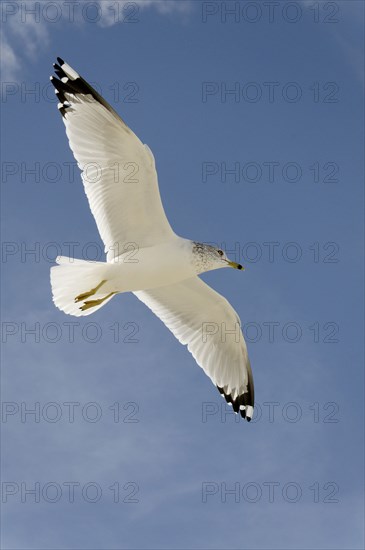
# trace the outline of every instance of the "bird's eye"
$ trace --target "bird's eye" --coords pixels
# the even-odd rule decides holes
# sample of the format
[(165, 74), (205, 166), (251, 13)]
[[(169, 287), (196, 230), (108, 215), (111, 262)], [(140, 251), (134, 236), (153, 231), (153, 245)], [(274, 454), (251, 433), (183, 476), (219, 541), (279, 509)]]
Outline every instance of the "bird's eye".
[(221, 250), (219, 250), (217, 251), (220, 256), (223, 256), (224, 254), (225, 253)]

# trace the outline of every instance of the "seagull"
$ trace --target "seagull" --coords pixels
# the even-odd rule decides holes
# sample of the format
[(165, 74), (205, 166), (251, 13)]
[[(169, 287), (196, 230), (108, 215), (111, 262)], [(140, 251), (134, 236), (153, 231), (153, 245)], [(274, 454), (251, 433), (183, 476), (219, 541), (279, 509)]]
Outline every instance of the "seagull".
[(50, 76), (58, 99), (58, 109), (64, 122), (70, 147), (78, 164), (90, 208), (105, 246), (106, 262), (87, 261), (59, 256), (50, 272), (53, 302), (60, 310), (70, 315), (81, 316), (92, 314), (120, 293), (131, 292), (153, 312), (191, 353), (198, 365), (202, 368), (237, 414), (250, 421), (254, 411), (254, 386), (250, 363), (239, 317), (228, 301), (199, 278), (200, 273), (229, 266), (242, 271), (242, 265), (229, 260), (224, 251), (209, 245), (180, 237), (172, 229), (164, 211), (159, 191), (155, 160), (150, 148), (139, 139), (101, 95), (70, 66), (58, 57), (53, 69), (58, 77)]

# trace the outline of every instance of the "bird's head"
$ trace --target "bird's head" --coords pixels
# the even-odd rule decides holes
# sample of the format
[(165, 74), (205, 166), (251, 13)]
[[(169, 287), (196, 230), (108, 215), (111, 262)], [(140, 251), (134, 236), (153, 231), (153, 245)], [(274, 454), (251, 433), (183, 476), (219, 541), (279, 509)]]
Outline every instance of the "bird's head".
[(192, 241), (193, 262), (195, 267), (196, 267), (197, 273), (202, 273), (206, 271), (227, 267), (231, 267), (235, 269), (242, 270), (244, 269), (242, 265), (230, 260), (222, 249), (206, 244)]

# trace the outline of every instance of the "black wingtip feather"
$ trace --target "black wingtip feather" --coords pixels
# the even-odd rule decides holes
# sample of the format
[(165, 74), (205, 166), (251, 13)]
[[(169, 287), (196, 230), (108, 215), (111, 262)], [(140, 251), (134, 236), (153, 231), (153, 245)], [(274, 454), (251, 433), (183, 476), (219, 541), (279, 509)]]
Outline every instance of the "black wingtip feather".
[[(246, 408), (249, 406), (254, 407), (253, 396), (251, 392), (249, 391), (245, 393), (240, 395), (233, 401), (232, 395), (225, 392), (223, 387), (216, 386), (217, 388), (228, 404), (232, 404), (233, 409), (235, 413), (240, 414), (242, 418), (246, 419), (249, 423), (251, 421), (251, 417), (246, 414)], [(243, 405), (245, 408), (241, 408)]]
[[(52, 77), (51, 81), (58, 92), (58, 96), (61, 103), (68, 99), (65, 94), (70, 94), (75, 96), (80, 95), (91, 95), (94, 100), (98, 102), (120, 120), (119, 116), (116, 112), (102, 96), (79, 75), (77, 73), (77, 77), (68, 77), (68, 76), (62, 67), (65, 65), (64, 59), (57, 57), (58, 64), (53, 64), (57, 78)], [(72, 100), (70, 100), (71, 105), (62, 107), (60, 111), (63, 116), (67, 113), (66, 108), (72, 106)], [(63, 78), (67, 82), (62, 82)]]

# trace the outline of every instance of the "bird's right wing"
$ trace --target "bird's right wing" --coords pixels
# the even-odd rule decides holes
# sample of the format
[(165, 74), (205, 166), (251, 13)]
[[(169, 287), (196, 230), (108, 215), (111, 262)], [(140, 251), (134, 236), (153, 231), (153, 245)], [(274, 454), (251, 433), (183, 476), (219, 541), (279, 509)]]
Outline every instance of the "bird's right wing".
[(72, 68), (58, 57), (59, 64), (54, 65), (58, 79), (51, 77), (59, 102), (58, 107), (63, 119), (70, 146), (81, 170), (85, 191), (109, 260), (114, 258), (124, 251), (127, 243), (135, 243), (136, 247), (152, 246), (169, 239), (174, 235), (164, 211), (159, 192), (157, 176), (153, 154), (147, 146), (143, 144), (105, 100)]
[(234, 410), (249, 420), (252, 418), (254, 403), (254, 390), (253, 379), (245, 342), (241, 329), (239, 317), (227, 300), (211, 288), (198, 277), (194, 277), (173, 285), (133, 293), (159, 317), (181, 343), (187, 346), (198, 364), (212, 380), (226, 400), (233, 405)]

